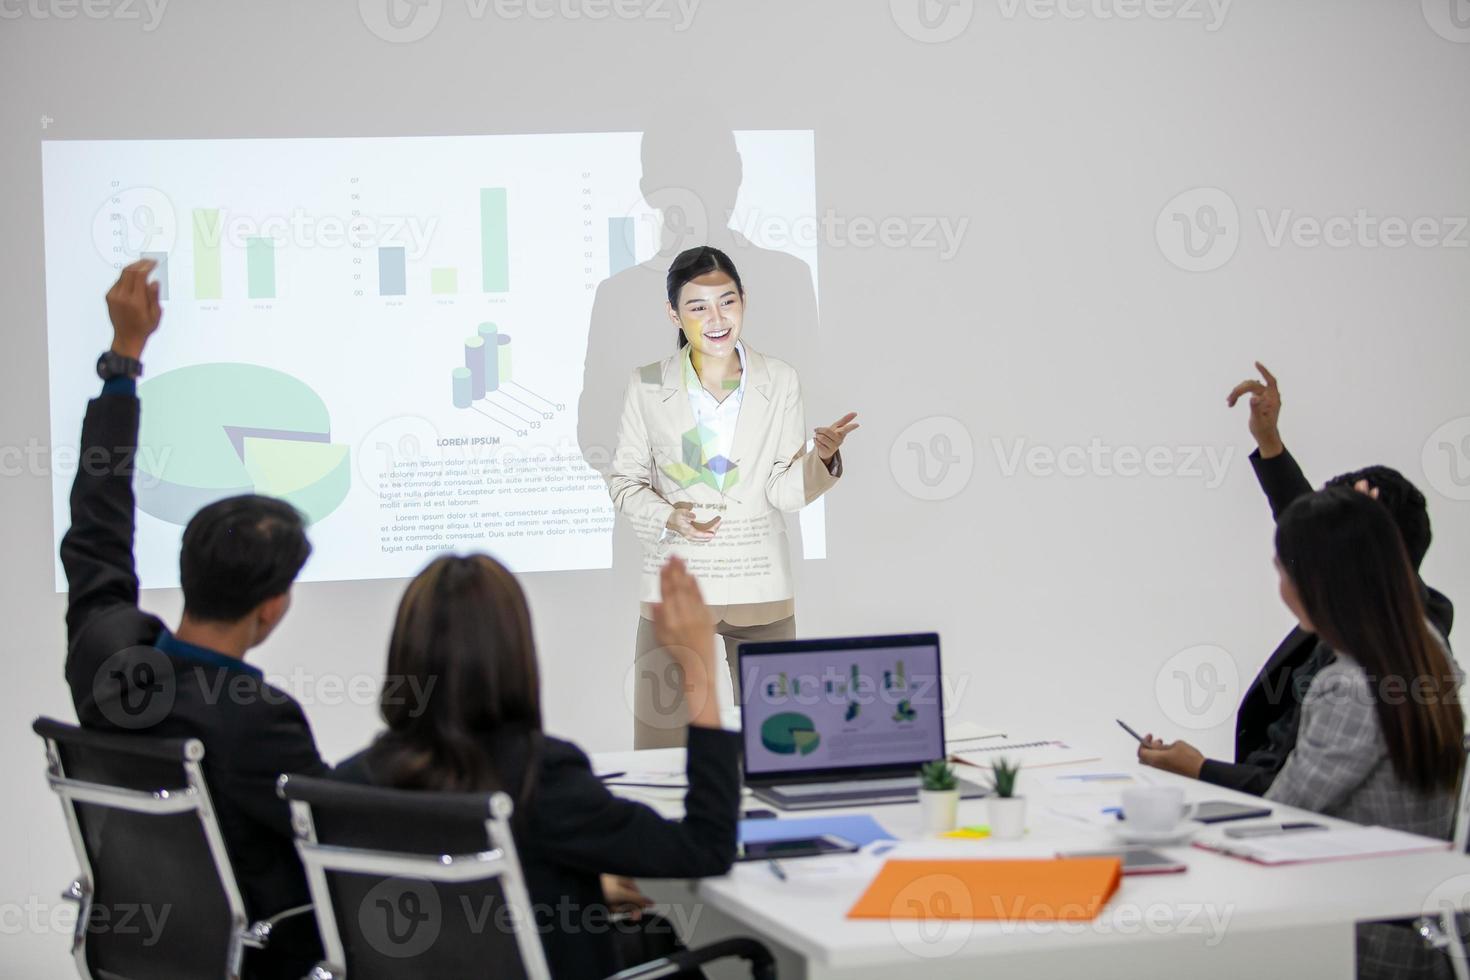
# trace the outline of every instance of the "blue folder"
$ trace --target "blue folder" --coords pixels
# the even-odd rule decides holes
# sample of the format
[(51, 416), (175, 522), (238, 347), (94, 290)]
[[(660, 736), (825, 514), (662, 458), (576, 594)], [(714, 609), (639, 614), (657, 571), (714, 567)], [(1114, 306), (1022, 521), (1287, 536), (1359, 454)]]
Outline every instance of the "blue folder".
[(742, 844), (801, 839), (830, 834), (846, 839), (860, 846), (876, 841), (897, 839), (869, 815), (838, 815), (834, 816), (775, 819), (742, 819), (739, 824), (739, 839)]

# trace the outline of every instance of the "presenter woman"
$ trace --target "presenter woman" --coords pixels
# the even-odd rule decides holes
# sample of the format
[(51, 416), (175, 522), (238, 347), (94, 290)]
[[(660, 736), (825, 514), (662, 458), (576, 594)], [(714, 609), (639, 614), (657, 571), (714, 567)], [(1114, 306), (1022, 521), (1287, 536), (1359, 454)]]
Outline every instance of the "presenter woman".
[(736, 655), (739, 642), (787, 639), (795, 637), (795, 607), (784, 513), (797, 511), (830, 489), (842, 475), (841, 444), (857, 426), (854, 412), (816, 431), (809, 451), (799, 381), (793, 366), (760, 353), (740, 340), (746, 298), (739, 274), (726, 253), (706, 245), (678, 254), (667, 275), (667, 315), (678, 330), (678, 353), (635, 370), (627, 388), (608, 482), (614, 507), (630, 522), (643, 544), (642, 607), (637, 632), (635, 674), (635, 747), (646, 748), (682, 745), (690, 709), (684, 691), (703, 692), (702, 679), (681, 677), (669, 653), (660, 647), (652, 625), (650, 605), (659, 601), (659, 570), (670, 553), (684, 558), (717, 619), (733, 694), (740, 697)]

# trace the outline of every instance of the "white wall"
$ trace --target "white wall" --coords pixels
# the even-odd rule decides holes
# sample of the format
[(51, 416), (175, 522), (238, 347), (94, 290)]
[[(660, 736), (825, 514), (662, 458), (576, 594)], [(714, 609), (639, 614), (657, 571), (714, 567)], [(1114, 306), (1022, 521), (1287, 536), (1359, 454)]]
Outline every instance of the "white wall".
[[(1434, 439), (1427, 474), (1421, 453), (1442, 424), (1456, 442), (1470, 431), (1469, 336), (1470, 216), (1470, 30), (1455, 32), (1448, 0), (1386, 4), (1363, 0), (1242, 1), (1225, 7), (1161, 1), (1132, 19), (1126, 0), (934, 4), (961, 33), (939, 44), (915, 39), (913, 3), (702, 1), (686, 29), (674, 4), (623, 0), (641, 18), (588, 20), (594, 1), (559, 0), (553, 17), (443, 0), (436, 28), (412, 44), (380, 40), (353, 3), (168, 4), (154, 28), (147, 7), (76, 9), (55, 0), (0, 0), (1, 107), (0, 285), (7, 299), (0, 447), (47, 445), (39, 139), (637, 131), (693, 100), (738, 128), (814, 128), (820, 209), (848, 220), (898, 218), (915, 235), (927, 217), (969, 222), (958, 253), (832, 239), (821, 250), (824, 375), (807, 408), (813, 423), (855, 408), (865, 424), (846, 449), (849, 476), (829, 500), (829, 560), (800, 568), (801, 630), (808, 635), (931, 628), (943, 633), (948, 670), (964, 684), (958, 716), (1107, 731), (1113, 717), (1191, 737), (1208, 752), (1228, 753), (1230, 721), (1191, 733), (1174, 669), (1199, 677), (1199, 644), (1224, 648), (1217, 676), (1249, 678), (1289, 624), (1270, 571), (1270, 518), (1249, 471), (1244, 410), (1227, 412), (1223, 396), (1261, 357), (1283, 378), (1285, 436), (1314, 480), (1372, 461), (1398, 466), (1428, 492), (1437, 536), (1424, 576), (1456, 599), (1470, 595), (1470, 506)], [(0, 485), (0, 609), (8, 625), (0, 780), (12, 789), (0, 819), (0, 923), (7, 976), (69, 976), (65, 931), (47, 924), (73, 866), (28, 721), (39, 712), (71, 716), (63, 679), (62, 597), (52, 594), (48, 476), (16, 471), (12, 454)], [(551, 727), (594, 749), (627, 746), (630, 724), (619, 690), (631, 653), (634, 583), (601, 572), (530, 576)], [(288, 622), (256, 659), (269, 670), (347, 676), (378, 673), (399, 582), (304, 585)], [(1018, 439), (1028, 446), (1189, 447), (1232, 456), (1217, 487), (1198, 477), (1010, 474), (1003, 464)], [(1156, 218), (1178, 193), (1219, 187), (1239, 210), (1237, 251), (1215, 271), (1185, 272), (1177, 237), (1156, 240)], [(1271, 244), (1280, 217), (1353, 217), (1360, 209), (1377, 218), (1430, 218), (1458, 247)], [(974, 472), (965, 488), (939, 501), (920, 500), (911, 440), (927, 444), (939, 416), (959, 420), (952, 445)], [(308, 705), (324, 754), (335, 759), (362, 744), (375, 727), (372, 707)], [(101, 296), (94, 322), (51, 326), (108, 336)], [(148, 607), (172, 618), (178, 596), (147, 594)]]

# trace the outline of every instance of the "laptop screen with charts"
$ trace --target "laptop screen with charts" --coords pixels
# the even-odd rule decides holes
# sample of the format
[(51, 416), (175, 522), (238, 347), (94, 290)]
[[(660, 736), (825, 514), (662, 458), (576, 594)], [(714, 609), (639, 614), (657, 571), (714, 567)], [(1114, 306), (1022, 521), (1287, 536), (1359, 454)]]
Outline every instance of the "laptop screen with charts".
[(924, 634), (750, 643), (741, 644), (739, 656), (745, 780), (753, 786), (915, 774), (923, 763), (944, 757), (944, 721), (938, 634)]

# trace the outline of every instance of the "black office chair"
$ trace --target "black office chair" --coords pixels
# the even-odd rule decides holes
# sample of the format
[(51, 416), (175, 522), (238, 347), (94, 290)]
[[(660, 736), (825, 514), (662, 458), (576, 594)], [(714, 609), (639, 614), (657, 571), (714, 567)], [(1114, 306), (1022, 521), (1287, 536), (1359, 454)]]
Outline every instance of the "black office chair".
[(308, 905), (253, 924), (249, 922), (201, 770), (204, 748), (198, 740), (96, 732), (42, 717), (33, 721), (33, 730), (44, 740), (48, 761), (47, 782), (61, 800), (80, 872), (62, 896), (79, 904), (71, 952), (83, 978), (135, 978), (151, 980), (238, 979), (246, 948), (265, 949), (273, 928), (288, 916), (310, 912)]
[[(1437, 915), (1421, 917), (1413, 922), (1413, 927), (1428, 946), (1441, 952), (1447, 957), (1455, 980), (1470, 980), (1470, 961), (1467, 957), (1467, 935), (1470, 931), (1470, 913), (1463, 909), (1442, 908)], [(1462, 770), (1453, 835), (1453, 847), (1459, 853), (1470, 853), (1470, 734), (1465, 737), (1466, 760)]]
[[(301, 776), (282, 776), (278, 791), (290, 804), (299, 853), (306, 871), (326, 958), (312, 974), (312, 980), (377, 980), (407, 975), (445, 977), (487, 976), (547, 980), (549, 973), (509, 824), (513, 804), (506, 794), (429, 793), (362, 786)], [(771, 952), (753, 939), (732, 939), (666, 957), (619, 972), (616, 980), (647, 980), (696, 974), (700, 966), (729, 956), (746, 959), (756, 980), (774, 980), (776, 973)]]

